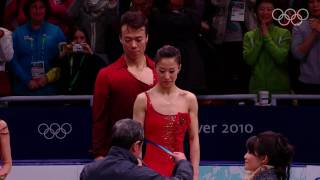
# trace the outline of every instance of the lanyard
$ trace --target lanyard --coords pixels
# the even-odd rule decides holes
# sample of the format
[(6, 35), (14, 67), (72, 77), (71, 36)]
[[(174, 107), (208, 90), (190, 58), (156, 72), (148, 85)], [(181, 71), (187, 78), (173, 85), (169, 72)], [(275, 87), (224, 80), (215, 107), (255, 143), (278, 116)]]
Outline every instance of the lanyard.
[[(40, 33), (41, 35), (40, 39), (37, 40), (41, 42), (35, 42), (35, 40), (36, 38), (31, 37), (33, 36), (27, 37), (30, 42), (30, 47), (32, 51), (32, 58), (31, 56), (32, 61), (46, 61), (46, 49), (47, 39), (47, 35), (45, 34)], [(40, 45), (40, 48), (39, 46), (35, 46), (35, 43)]]
[[(74, 85), (78, 78), (79, 78), (80, 70), (84, 62), (85, 56), (84, 54), (81, 58), (80, 63), (78, 70), (74, 76), (73, 77), (69, 85), (69, 91), (72, 91)], [(70, 60), (70, 77), (72, 77), (73, 71), (74, 60), (73, 55)]]

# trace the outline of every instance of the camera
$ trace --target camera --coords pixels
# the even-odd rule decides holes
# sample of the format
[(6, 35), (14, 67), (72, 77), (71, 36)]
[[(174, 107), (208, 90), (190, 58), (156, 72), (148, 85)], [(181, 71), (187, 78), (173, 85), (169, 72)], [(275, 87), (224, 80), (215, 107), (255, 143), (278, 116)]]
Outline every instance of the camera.
[(73, 47), (73, 52), (82, 52), (83, 50), (83, 48), (81, 44), (74, 44)]

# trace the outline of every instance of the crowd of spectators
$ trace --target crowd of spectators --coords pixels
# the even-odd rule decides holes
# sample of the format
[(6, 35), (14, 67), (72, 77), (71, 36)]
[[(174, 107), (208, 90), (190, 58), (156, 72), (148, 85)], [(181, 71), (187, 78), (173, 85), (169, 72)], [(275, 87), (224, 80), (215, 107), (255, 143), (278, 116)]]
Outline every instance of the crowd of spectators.
[[(261, 17), (266, 16), (272, 17), (272, 11), (267, 12), (267, 15), (258, 15), (258, 7), (260, 0), (235, 1), (231, 0), (220, 1), (216, 0), (127, 0), (120, 1), (114, 0), (15, 0), (5, 0), (0, 2), (0, 26), (12, 32), (14, 55), (6, 65), (5, 71), (10, 75), (10, 83), (12, 87), (11, 95), (41, 95), (64, 94), (92, 94), (95, 78), (99, 69), (112, 63), (121, 56), (123, 51), (119, 38), (119, 27), (121, 15), (127, 11), (142, 11), (149, 21), (149, 37), (146, 53), (149, 57), (154, 58), (156, 50), (166, 44), (173, 45), (181, 51), (183, 67), (176, 84), (182, 88), (200, 94), (254, 93), (260, 90), (266, 90), (277, 93), (318, 94), (320, 82), (317, 48), (319, 43), (320, 24), (318, 19), (320, 15), (319, 4), (316, 0), (301, 1), (297, 0), (265, 1), (271, 3), (271, 9), (280, 8), (284, 10), (291, 7), (297, 10), (301, 8), (307, 8), (310, 17), (300, 25), (281, 27), (277, 22), (271, 19), (272, 28), (262, 24)], [(262, 26), (269, 30), (264, 38), (267, 48), (261, 45), (264, 52), (257, 51), (255, 57), (250, 52), (250, 46), (255, 38), (260, 38)], [(85, 45), (80, 43), (74, 43), (74, 30), (77, 26), (85, 36)], [(78, 77), (87, 80), (88, 85), (84, 90), (83, 85), (72, 85), (76, 75), (86, 76), (90, 78)], [(82, 54), (90, 55), (88, 62), (96, 61), (95, 63), (82, 65), (81, 60)], [(287, 33), (279, 38), (274, 32), (274, 28)], [(280, 58), (277, 49), (284, 48)], [(64, 54), (63, 50), (69, 50), (68, 56)], [(88, 46), (90, 53), (85, 52)], [(256, 29), (258, 34), (252, 35)]]

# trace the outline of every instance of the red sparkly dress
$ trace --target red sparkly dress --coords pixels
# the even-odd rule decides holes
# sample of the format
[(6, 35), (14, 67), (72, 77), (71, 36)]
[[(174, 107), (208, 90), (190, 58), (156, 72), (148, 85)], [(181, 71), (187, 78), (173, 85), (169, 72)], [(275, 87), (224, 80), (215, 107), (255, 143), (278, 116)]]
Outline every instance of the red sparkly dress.
[[(154, 109), (151, 103), (150, 98), (146, 91), (147, 101), (147, 106), (145, 120), (144, 122), (145, 138), (168, 149), (173, 152), (184, 152), (183, 148), (184, 144), (184, 138), (186, 131), (189, 126), (190, 122), (190, 117), (188, 113), (178, 113), (174, 115), (165, 115), (158, 112)], [(175, 163), (172, 157), (168, 154), (162, 150), (150, 144), (146, 144), (146, 152), (144, 158), (144, 162), (151, 168), (162, 175), (167, 176), (171, 176)]]

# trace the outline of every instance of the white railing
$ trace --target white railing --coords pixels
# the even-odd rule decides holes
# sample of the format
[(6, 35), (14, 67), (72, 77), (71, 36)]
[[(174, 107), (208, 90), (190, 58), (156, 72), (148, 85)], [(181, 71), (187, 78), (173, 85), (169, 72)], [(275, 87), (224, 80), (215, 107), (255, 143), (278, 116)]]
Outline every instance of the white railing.
[(12, 96), (0, 97), (0, 102), (16, 102), (33, 101), (86, 101), (86, 100), (90, 102), (90, 105), (92, 105), (92, 95), (56, 95), (52, 96)]
[(6, 102), (15, 101), (51, 101), (55, 101), (72, 100), (91, 100), (92, 96), (93, 95), (56, 95), (52, 96), (10, 96), (2, 97), (1, 96), (0, 101), (8, 101)]
[[(0, 101), (12, 102), (15, 101), (57, 101), (72, 100), (92, 100), (92, 95), (57, 95), (53, 96), (12, 96), (0, 97)], [(199, 95), (197, 96), (198, 100), (250, 100), (257, 101), (257, 95), (255, 94), (229, 94), (225, 95)]]
[(317, 95), (315, 94), (310, 95), (312, 94), (272, 94), (271, 97), (271, 104), (272, 106), (276, 106), (277, 105), (277, 101), (280, 100), (320, 100), (320, 96), (318, 93)]
[(226, 94), (224, 95), (199, 95), (197, 96), (198, 100), (251, 100), (255, 102), (257, 102), (257, 95), (255, 94)]
[[(13, 102), (34, 101), (86, 101), (86, 100), (90, 102), (90, 105), (92, 105), (92, 101), (93, 97), (92, 95), (56, 95), (52, 96), (12, 96), (0, 97), (0, 102)], [(199, 100), (251, 100), (256, 103), (258, 102), (258, 95), (256, 94), (226, 94), (224, 95), (198, 95), (197, 98)], [(271, 104), (272, 106), (276, 106), (278, 100), (320, 100), (320, 94), (318, 95), (302, 94), (271, 94)]]

